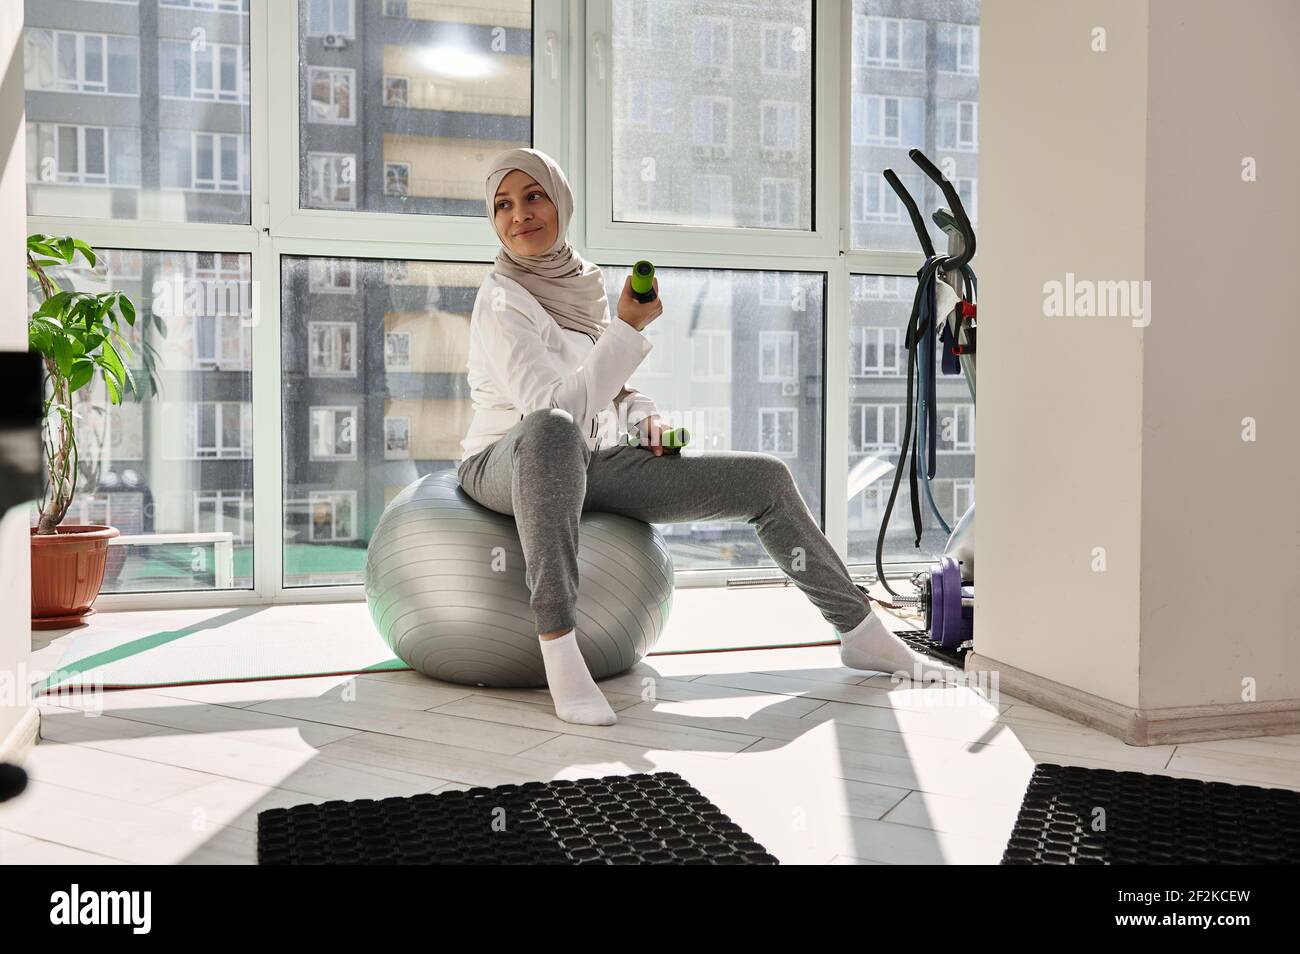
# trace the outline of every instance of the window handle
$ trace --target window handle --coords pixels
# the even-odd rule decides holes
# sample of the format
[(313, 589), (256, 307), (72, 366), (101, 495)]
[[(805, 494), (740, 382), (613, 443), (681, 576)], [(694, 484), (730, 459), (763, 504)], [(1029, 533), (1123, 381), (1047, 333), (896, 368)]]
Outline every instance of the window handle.
[(601, 33), (594, 33), (592, 37), (592, 52), (596, 62), (598, 79), (604, 82), (606, 75), (606, 65), (605, 36)]
[(552, 30), (547, 32), (545, 39), (545, 51), (550, 64), (551, 81), (558, 81), (559, 77), (559, 61), (558, 36), (556, 32)]

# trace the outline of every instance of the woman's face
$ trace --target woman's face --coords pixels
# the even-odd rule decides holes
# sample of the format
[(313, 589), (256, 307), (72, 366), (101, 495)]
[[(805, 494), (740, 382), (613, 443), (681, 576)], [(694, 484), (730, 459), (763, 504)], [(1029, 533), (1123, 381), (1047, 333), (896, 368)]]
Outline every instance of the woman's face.
[(495, 227), (509, 250), (519, 255), (540, 255), (546, 253), (556, 240), (558, 228), (558, 211), (542, 187), (527, 173), (516, 169), (508, 173), (499, 184), (494, 203)]

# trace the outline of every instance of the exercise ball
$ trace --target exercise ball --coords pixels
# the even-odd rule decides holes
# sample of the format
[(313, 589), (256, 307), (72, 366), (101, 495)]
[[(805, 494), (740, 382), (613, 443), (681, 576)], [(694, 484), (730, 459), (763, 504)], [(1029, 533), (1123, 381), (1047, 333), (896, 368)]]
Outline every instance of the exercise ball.
[[(460, 487), (455, 471), (443, 471), (414, 480), (388, 503), (372, 535), (366, 555), (364, 586), (370, 615), (383, 639), (398, 658), (427, 676), (454, 683), (495, 687), (544, 687), (544, 668), (525, 573), (526, 565), (514, 518), (481, 506)], [(575, 616), (578, 645), (594, 678), (600, 679), (626, 671), (651, 650), (667, 625), (673, 596), (673, 565), (666, 541), (655, 526), (614, 513), (591, 511), (580, 516), (579, 587)]]

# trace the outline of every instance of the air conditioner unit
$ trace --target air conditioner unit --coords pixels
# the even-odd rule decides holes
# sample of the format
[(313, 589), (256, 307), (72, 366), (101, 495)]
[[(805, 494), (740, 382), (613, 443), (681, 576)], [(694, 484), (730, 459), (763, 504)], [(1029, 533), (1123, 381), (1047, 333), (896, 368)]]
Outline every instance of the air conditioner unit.
[(787, 162), (793, 162), (796, 157), (796, 152), (793, 150), (782, 150), (780, 153), (780, 160)]
[(323, 38), (323, 46), (328, 49), (343, 49), (347, 47), (348, 43), (347, 38), (341, 35), (335, 34), (326, 34)]
[(796, 381), (787, 381), (782, 383), (782, 396), (787, 397), (794, 397), (799, 395), (799, 383)]
[(712, 154), (713, 158), (725, 158), (728, 152), (728, 147), (724, 146), (714, 146), (712, 149)]

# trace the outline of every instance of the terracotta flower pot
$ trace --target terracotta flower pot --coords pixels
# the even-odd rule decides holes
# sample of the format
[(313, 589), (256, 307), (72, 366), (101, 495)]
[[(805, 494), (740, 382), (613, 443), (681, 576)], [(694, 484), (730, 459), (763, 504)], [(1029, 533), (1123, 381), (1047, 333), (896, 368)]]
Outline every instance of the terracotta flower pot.
[(66, 628), (82, 624), (85, 617), (95, 612), (91, 605), (99, 594), (103, 581), (110, 540), (120, 534), (116, 528), (102, 525), (59, 525), (55, 534), (38, 535), (33, 526), (31, 535), (32, 629)]

